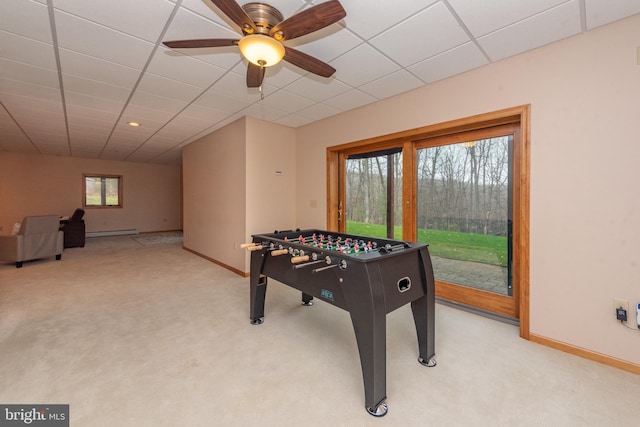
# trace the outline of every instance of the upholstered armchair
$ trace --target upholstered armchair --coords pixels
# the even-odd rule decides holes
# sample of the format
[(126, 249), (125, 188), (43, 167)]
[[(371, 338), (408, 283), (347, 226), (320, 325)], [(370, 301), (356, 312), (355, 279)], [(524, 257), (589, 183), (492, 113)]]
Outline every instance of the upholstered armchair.
[(62, 230), (64, 233), (64, 248), (81, 247), (85, 247), (85, 223), (83, 219), (85, 211), (82, 209), (78, 208), (68, 220), (61, 221), (62, 226)]
[(17, 268), (21, 268), (24, 261), (46, 258), (55, 256), (56, 260), (60, 260), (63, 252), (63, 232), (59, 230), (60, 227), (59, 223), (60, 219), (58, 215), (48, 215), (44, 216), (28, 216), (23, 219), (19, 230), (16, 235), (0, 236), (0, 260), (5, 261), (15, 262)]

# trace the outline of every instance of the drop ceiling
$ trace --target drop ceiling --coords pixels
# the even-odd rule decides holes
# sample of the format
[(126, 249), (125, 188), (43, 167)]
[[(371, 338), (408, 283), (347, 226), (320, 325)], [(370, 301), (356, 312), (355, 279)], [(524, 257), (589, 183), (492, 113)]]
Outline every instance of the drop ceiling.
[[(297, 127), (441, 80), (639, 13), (640, 0), (440, 0), (341, 0), (348, 16), (323, 30), (284, 43), (332, 65), (338, 71), (329, 79), (318, 77), (285, 62), (267, 69), (262, 91), (245, 87), (246, 64), (236, 47), (194, 49), (173, 51), (162, 46), (161, 41), (203, 38), (238, 38), (239, 30), (208, 0), (2, 0), (0, 7), (0, 151), (170, 164), (180, 164), (182, 147), (246, 115), (292, 127)], [(284, 14), (285, 18), (323, 1), (265, 0)], [(130, 127), (127, 122), (140, 122), (140, 127)]]

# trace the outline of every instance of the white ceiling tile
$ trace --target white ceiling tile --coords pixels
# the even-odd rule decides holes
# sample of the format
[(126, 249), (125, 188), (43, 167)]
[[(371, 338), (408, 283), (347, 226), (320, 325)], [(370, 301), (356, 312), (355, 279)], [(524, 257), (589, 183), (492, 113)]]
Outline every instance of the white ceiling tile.
[(296, 128), (310, 123), (315, 120), (295, 114), (291, 114), (280, 119), (276, 120), (276, 123), (286, 126)]
[(126, 101), (130, 94), (131, 90), (126, 88), (109, 84), (99, 81), (92, 80), (69, 74), (63, 74), (63, 83), (65, 92), (73, 92), (89, 96), (122, 102)]
[(284, 88), (288, 91), (298, 95), (312, 99), (316, 101), (320, 102), (345, 92), (351, 89), (351, 87), (333, 78), (328, 79), (310, 74), (309, 75), (292, 83)]
[[(281, 61), (281, 62), (272, 67), (268, 67), (265, 74), (264, 85), (272, 85), (278, 88), (284, 87), (301, 78), (308, 73), (306, 71), (285, 61)], [(241, 62), (242, 74), (246, 73), (246, 64)]]
[(246, 76), (230, 72), (225, 75), (212, 86), (210, 90), (211, 91), (232, 97), (238, 101), (242, 102), (247, 106), (260, 100), (259, 88), (247, 88), (246, 83)]
[(587, 29), (592, 29), (612, 22), (625, 17), (640, 13), (640, 1), (636, 0), (584, 0), (586, 12)]
[(429, 5), (433, 4), (437, 0), (416, 0), (394, 1), (349, 0), (342, 3), (347, 15), (344, 20), (349, 28), (363, 38), (368, 39), (378, 34), (403, 20), (412, 16)]
[(134, 36), (155, 43), (162, 31), (166, 22), (176, 4), (163, 0), (134, 0), (85, 1), (71, 0), (55, 0), (55, 8)]
[(165, 48), (160, 48), (156, 52), (151, 61), (148, 68), (148, 72), (195, 86), (203, 88), (207, 88), (225, 73), (224, 69), (196, 59), (173, 50)]
[(579, 33), (581, 30), (581, 26), (578, 0), (574, 0), (525, 20), (492, 33), (477, 40), (492, 61), (503, 59)]
[(181, 116), (175, 118), (171, 121), (171, 125), (177, 126), (181, 126), (189, 129), (192, 135), (196, 133), (211, 126), (213, 123), (207, 120), (202, 120), (195, 118), (181, 115)]
[(137, 88), (141, 91), (163, 97), (188, 102), (201, 94), (204, 91), (200, 88), (150, 73), (146, 73), (140, 82)]
[(31, 152), (35, 152), (35, 148), (25, 133), (18, 126), (15, 121), (11, 118), (6, 110), (0, 106), (0, 135), (3, 135), (0, 139), (0, 149), (10, 151)]
[(149, 149), (144, 146), (139, 149), (131, 153), (127, 156), (126, 161), (137, 162), (145, 162), (145, 163), (149, 162), (153, 159), (161, 154), (167, 150), (165, 149)]
[[(203, 17), (183, 8), (181, 8), (176, 15), (163, 39), (165, 41), (211, 38), (218, 38), (239, 40), (242, 37), (240, 33), (233, 30), (228, 26), (217, 23), (210, 19)], [(236, 65), (241, 59), (241, 55), (239, 49), (235, 46), (228, 47), (208, 48), (176, 49), (177, 51), (214, 65), (227, 69)]]
[(32, 98), (35, 100), (40, 99), (61, 102), (61, 94), (59, 88), (49, 88), (25, 82), (2, 78), (0, 78), (0, 93), (6, 93), (23, 96), (28, 98)]
[(10, 33), (4, 31), (0, 31), (0, 57), (11, 60), (39, 67), (53, 70), (57, 70), (57, 66), (54, 53), (53, 45)]
[(49, 88), (60, 88), (57, 72), (52, 70), (25, 64), (0, 58), (0, 71), (3, 78), (30, 83), (32, 84)]
[(341, 111), (337, 109), (323, 104), (319, 103), (311, 106), (296, 113), (298, 115), (316, 120), (329, 117), (340, 113)]
[(151, 144), (157, 143), (163, 146), (167, 146), (171, 141), (181, 141), (189, 138), (193, 136), (196, 132), (190, 127), (170, 122), (161, 129), (150, 139), (148, 143)]
[(68, 145), (66, 141), (60, 141), (56, 143), (57, 138), (53, 135), (43, 135), (42, 138), (52, 142), (47, 144), (43, 143), (36, 144), (40, 153), (45, 155), (64, 156), (70, 156), (70, 151)]
[(327, 63), (362, 43), (362, 39), (357, 36), (340, 25), (335, 24), (320, 30), (284, 43), (288, 47), (294, 48), (317, 58)]
[(97, 122), (103, 122), (114, 123), (120, 114), (117, 110), (112, 112), (96, 110), (83, 106), (77, 106), (69, 103), (66, 107), (67, 114), (70, 122), (77, 120), (79, 121), (94, 120)]
[(93, 132), (85, 130), (81, 130), (71, 127), (70, 126), (69, 132), (69, 136), (71, 140), (72, 145), (77, 144), (89, 146), (90, 145), (100, 145), (100, 147), (106, 142), (110, 132)]
[(141, 71), (98, 58), (65, 49), (59, 49), (62, 72), (91, 80), (122, 87), (131, 87), (136, 83)]
[(332, 61), (332, 66), (336, 69), (335, 78), (343, 82), (355, 87), (362, 85), (398, 70), (401, 68), (396, 64), (367, 44), (363, 44)]
[(55, 16), (56, 26), (58, 37), (58, 45), (63, 48), (91, 56), (98, 56), (104, 60), (136, 69), (141, 70), (145, 65), (154, 47), (154, 44), (95, 23), (74, 16), (64, 12), (56, 11)]
[(444, 4), (437, 3), (378, 36), (370, 40), (371, 44), (383, 53), (403, 66), (408, 66), (432, 56), (467, 42), (469, 38), (457, 21)]
[(488, 63), (487, 59), (474, 43), (470, 42), (411, 66), (407, 69), (425, 83), (431, 83), (479, 67)]
[(242, 36), (238, 28), (237, 31), (223, 24), (218, 23), (213, 21), (214, 13), (209, 17), (204, 17), (184, 8), (180, 8), (164, 36), (163, 41), (168, 41), (188, 39), (217, 38), (240, 39)]
[(479, 37), (527, 18), (567, 1), (565, 0), (537, 0), (533, 1), (529, 0), (484, 0), (480, 1), (476, 0), (448, 0), (449, 3), (464, 23), (469, 30), (475, 37)]
[(82, 146), (78, 148), (74, 148), (73, 145), (71, 150), (73, 157), (86, 158), (97, 158), (101, 150)]
[(49, 146), (60, 146), (64, 147), (68, 150), (68, 144), (67, 135), (62, 132), (58, 132), (54, 131), (50, 132), (32, 131), (27, 131), (30, 138), (39, 149)]
[(105, 148), (100, 155), (100, 159), (104, 160), (125, 161), (128, 155), (133, 151), (129, 147), (116, 146), (118, 147), (113, 147), (105, 147)]
[(186, 117), (191, 117), (197, 119), (213, 124), (217, 123), (227, 117), (229, 113), (195, 104), (191, 104), (180, 114)]
[(52, 42), (52, 35), (49, 20), (48, 8), (44, 4), (28, 0), (2, 0), (2, 4), (0, 16), (0, 26), (3, 30), (51, 44)]
[(173, 112), (164, 110), (155, 109), (133, 104), (128, 104), (122, 115), (121, 122), (125, 123), (130, 122), (136, 122), (140, 123), (145, 127), (149, 126), (157, 128), (159, 124), (164, 123), (176, 116), (178, 111)]
[(311, 106), (314, 102), (313, 100), (294, 94), (285, 90), (278, 90), (277, 92), (269, 94), (259, 103), (268, 107), (272, 107), (288, 113), (293, 113), (301, 109)]
[[(39, 154), (35, 145), (30, 142), (26, 137), (5, 137), (3, 132), (3, 138), (0, 142), (0, 151), (14, 152), (32, 154)], [(5, 131), (1, 129), (0, 130)]]
[(239, 100), (235, 97), (233, 95), (229, 96), (218, 93), (212, 90), (209, 90), (196, 100), (195, 99), (194, 104), (229, 113), (235, 113), (247, 107), (251, 103)]
[(423, 82), (405, 70), (401, 70), (394, 73), (383, 77), (360, 87), (359, 89), (366, 93), (379, 99), (383, 99), (389, 97), (414, 89), (423, 85)]
[(101, 112), (120, 113), (124, 107), (124, 101), (115, 101), (86, 95), (70, 91), (65, 93), (65, 100), (67, 105), (72, 105), (84, 108), (90, 108)]
[(137, 143), (136, 147), (142, 143), (156, 132), (159, 128), (153, 128), (148, 125), (137, 127), (132, 127), (124, 123), (119, 123), (115, 129), (109, 140), (109, 144), (114, 143), (119, 143), (128, 144)]
[(33, 114), (33, 116), (28, 118), (31, 121), (41, 120), (38, 114), (45, 115), (54, 115), (58, 118), (64, 118), (63, 113), (62, 104), (60, 100), (51, 99), (35, 98), (22, 95), (7, 93), (2, 93), (2, 104), (10, 111), (15, 111), (14, 118), (18, 115)]
[(376, 98), (357, 89), (354, 89), (323, 101), (324, 104), (342, 111), (347, 111), (377, 101)]
[(251, 105), (242, 112), (249, 116), (263, 120), (272, 122), (280, 118), (287, 116), (289, 113), (285, 111), (272, 107), (270, 107), (261, 102)]
[(159, 96), (137, 90), (130, 100), (129, 104), (170, 113), (172, 114), (176, 114), (186, 106), (189, 102)]

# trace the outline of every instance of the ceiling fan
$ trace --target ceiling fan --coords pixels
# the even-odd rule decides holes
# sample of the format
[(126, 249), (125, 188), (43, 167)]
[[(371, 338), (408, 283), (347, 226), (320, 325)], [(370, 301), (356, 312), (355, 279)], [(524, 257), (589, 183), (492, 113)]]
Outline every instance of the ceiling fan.
[(167, 47), (177, 49), (214, 47), (239, 46), (242, 54), (249, 61), (246, 78), (247, 86), (251, 88), (260, 87), (263, 81), (266, 67), (273, 66), (283, 59), (288, 62), (314, 74), (324, 77), (331, 77), (336, 70), (324, 62), (305, 53), (283, 45), (282, 42), (289, 40), (317, 31), (334, 23), (346, 16), (346, 12), (338, 0), (330, 0), (304, 10), (285, 20), (277, 9), (267, 4), (252, 2), (241, 6), (234, 0), (211, 0), (225, 15), (240, 27), (243, 37), (239, 39), (203, 39), (168, 41), (162, 43)]

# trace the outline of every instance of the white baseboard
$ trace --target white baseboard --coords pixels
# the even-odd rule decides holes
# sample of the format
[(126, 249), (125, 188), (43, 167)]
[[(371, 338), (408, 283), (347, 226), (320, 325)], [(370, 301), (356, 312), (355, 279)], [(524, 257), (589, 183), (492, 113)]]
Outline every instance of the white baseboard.
[(138, 233), (137, 229), (130, 229), (126, 230), (118, 230), (104, 231), (86, 232), (86, 237), (103, 237), (110, 236), (129, 235), (133, 235), (138, 234)]

